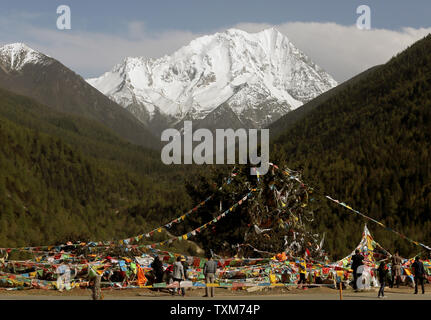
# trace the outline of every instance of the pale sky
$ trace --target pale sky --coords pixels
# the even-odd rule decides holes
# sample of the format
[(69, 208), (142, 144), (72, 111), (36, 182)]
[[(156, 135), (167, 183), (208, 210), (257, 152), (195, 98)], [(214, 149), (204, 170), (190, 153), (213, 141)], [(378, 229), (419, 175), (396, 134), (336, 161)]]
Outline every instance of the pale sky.
[[(372, 66), (385, 62), (400, 51), (431, 32), (431, 0), (400, 1), (394, 0), (363, 1), (359, 0), (304, 0), (298, 1), (276, 0), (255, 1), (251, 0), (209, 1), (202, 0), (112, 1), (68, 1), (64, 0), (24, 1), (17, 0), (0, 2), (0, 45), (15, 42), (23, 42), (31, 47), (57, 59), (84, 77), (100, 76), (128, 56), (158, 57), (172, 53), (198, 36), (222, 31), (233, 27), (254, 33), (268, 27), (275, 27), (289, 38), (294, 44), (328, 72), (338, 81), (343, 81)], [(71, 7), (72, 30), (57, 30), (57, 7), (63, 4)], [(371, 30), (359, 30), (356, 26), (357, 15), (356, 8), (363, 4), (371, 6)]]

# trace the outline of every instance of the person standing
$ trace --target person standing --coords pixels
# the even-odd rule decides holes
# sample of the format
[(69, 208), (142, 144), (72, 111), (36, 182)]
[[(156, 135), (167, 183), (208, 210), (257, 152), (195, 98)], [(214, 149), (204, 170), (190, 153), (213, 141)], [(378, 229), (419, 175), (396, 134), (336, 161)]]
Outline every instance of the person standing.
[(381, 285), (378, 294), (378, 298), (383, 297), (381, 298), (385, 298), (384, 293), (384, 289), (386, 282), (386, 278), (388, 274), (388, 268), (384, 260), (380, 263), (380, 264), (377, 270), (378, 272), (379, 280)]
[(63, 260), (62, 261), (61, 259), (60, 264), (57, 268), (57, 288), (61, 293), (65, 287), (66, 290), (70, 290), (70, 271), (69, 267), (65, 264)]
[[(181, 287), (181, 281), (184, 280), (185, 280), (184, 268), (181, 262), (181, 256), (179, 256), (174, 264), (173, 269), (173, 280), (174, 282), (177, 281)], [(183, 288), (181, 288), (181, 292), (182, 296), (185, 296), (185, 289)]]
[(356, 248), (355, 253), (352, 257), (351, 262), (352, 260), (351, 268), (353, 271), (353, 286), (354, 290), (357, 290), (357, 278), (358, 280), (357, 270), (360, 265), (363, 265), (363, 262), (364, 258), (360, 253), (358, 249), (357, 250)]
[(156, 256), (154, 260), (151, 265), (151, 267), (153, 270), (153, 271), (155, 278), (155, 283), (159, 283), (163, 282), (163, 276), (164, 272), (163, 267), (163, 263), (160, 261), (159, 256)]
[(101, 288), (101, 281), (102, 275), (101, 275), (97, 273), (91, 278), (89, 285), (90, 288), (92, 292), (92, 299), (95, 300), (100, 300), (102, 299)]
[[(188, 280), (188, 272), (189, 266), (186, 260), (185, 256), (181, 256), (181, 263), (183, 267), (184, 273), (184, 280)], [(184, 292), (184, 296), (185, 294), (185, 288), (183, 288)]]
[[(167, 285), (169, 286), (173, 281), (173, 265), (168, 265), (164, 273), (165, 275), (166, 286)], [(171, 288), (169, 288), (168, 290), (172, 295), (176, 291)]]
[(396, 281), (397, 288), (399, 288), (399, 285), (401, 281), (401, 267), (402, 259), (399, 255), (398, 249), (392, 257), (392, 266), (391, 270), (392, 276), (392, 281), (391, 288), (394, 287)]
[[(205, 282), (206, 284), (215, 282), (216, 273), (217, 269), (217, 262), (213, 260), (212, 256), (210, 254), (208, 257), (208, 261), (205, 263), (203, 272), (205, 277)], [(209, 296), (208, 287), (206, 287), (204, 297), (208, 297)], [(211, 297), (214, 297), (214, 287), (211, 287)]]
[(424, 283), (425, 271), (423, 263), (420, 261), (420, 257), (418, 255), (415, 259), (415, 261), (412, 265), (413, 272), (414, 276), (415, 286), (415, 292), (413, 293), (417, 294), (418, 292), (418, 286), (420, 282), (422, 289), (422, 294), (426, 293), (425, 292), (424, 287)]
[(298, 288), (303, 288), (305, 291), (306, 287), (303, 287), (303, 284), (306, 284), (306, 257), (305, 252), (302, 257), (298, 262), (299, 262), (299, 272), (300, 278), (297, 284), (298, 284)]
[(183, 266), (185, 278), (185, 280), (188, 280), (188, 276), (187, 272), (189, 268), (189, 266), (187, 262), (185, 257), (183, 256), (181, 256), (181, 262)]

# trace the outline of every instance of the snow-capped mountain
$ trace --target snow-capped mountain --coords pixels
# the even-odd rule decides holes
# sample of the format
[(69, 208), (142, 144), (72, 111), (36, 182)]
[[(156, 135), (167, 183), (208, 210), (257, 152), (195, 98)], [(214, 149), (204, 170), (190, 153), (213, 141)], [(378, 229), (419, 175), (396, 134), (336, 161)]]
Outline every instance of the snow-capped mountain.
[(0, 88), (32, 98), (40, 103), (67, 115), (72, 114), (98, 122), (114, 131), (118, 136), (130, 142), (151, 148), (159, 149), (160, 143), (142, 122), (138, 121), (132, 114), (87, 83), (84, 79), (58, 61), (21, 43), (15, 43), (0, 47)]
[(129, 110), (141, 121), (156, 130), (179, 122), (185, 119), (202, 120), (220, 106), (231, 109), (246, 128), (258, 128), (266, 126), (291, 110), (295, 109), (319, 95), (337, 85), (336, 81), (290, 42), (287, 37), (272, 27), (259, 33), (249, 33), (235, 29), (230, 29), (224, 32), (197, 38), (171, 55), (167, 55), (157, 59), (149, 59), (144, 57), (128, 58), (100, 77), (86, 80), (93, 86), (116, 102)]
[(1, 65), (9, 71), (19, 71), (27, 64), (37, 64), (46, 65), (54, 61), (47, 56), (39, 52), (32, 49), (25, 44), (21, 43), (14, 43), (0, 47), (0, 60), (2, 63)]

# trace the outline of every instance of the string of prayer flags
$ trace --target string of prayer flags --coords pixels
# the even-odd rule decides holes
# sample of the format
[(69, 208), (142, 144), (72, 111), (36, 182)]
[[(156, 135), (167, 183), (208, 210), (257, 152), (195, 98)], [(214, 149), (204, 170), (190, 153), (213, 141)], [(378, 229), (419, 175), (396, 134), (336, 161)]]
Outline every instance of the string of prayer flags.
[(218, 222), (219, 221), (229, 213), (234, 211), (232, 210), (234, 209), (240, 205), (240, 200), (242, 204), (253, 195), (253, 192), (257, 191), (257, 189), (253, 189), (243, 197), (236, 203), (224, 212), (201, 226), (195, 229), (190, 232), (177, 237), (174, 237), (168, 240), (144, 246), (142, 247), (152, 248), (162, 245), (168, 241), (176, 239), (180, 240), (186, 240), (200, 232), (201, 232), (202, 229), (206, 229), (208, 226)]
[(355, 213), (373, 222), (374, 222), (384, 228), (388, 231), (390, 231), (396, 234), (402, 238), (407, 240), (417, 246), (421, 246), (427, 250), (431, 250), (431, 248), (428, 246), (419, 242), (413, 240), (402, 234), (401, 233), (386, 226), (382, 223), (354, 209), (350, 206), (349, 206), (344, 203), (332, 198), (329, 196), (324, 196), (328, 199), (341, 206), (342, 206), (350, 211)]
[[(397, 231), (385, 226), (382, 222), (376, 220), (364, 214), (359, 211), (354, 209), (350, 206), (345, 203), (335, 199), (327, 195), (323, 195), (324, 197), (333, 202), (341, 206), (342, 206), (350, 211), (355, 213), (375, 223), (389, 231), (390, 231), (396, 234), (402, 238), (407, 240), (417, 246), (420, 246), (426, 249), (431, 251), (431, 247), (417, 241), (413, 240), (409, 238), (403, 234)], [(282, 170), (285, 174), (296, 180), (301, 183), (305, 188), (306, 184), (301, 181), (296, 177), (292, 176), (292, 172), (293, 172), (291, 169), (287, 168), (287, 170)], [(269, 165), (277, 169), (279, 169), (280, 168), (272, 163), (269, 163)], [(315, 190), (313, 188), (309, 187), (311, 190)]]

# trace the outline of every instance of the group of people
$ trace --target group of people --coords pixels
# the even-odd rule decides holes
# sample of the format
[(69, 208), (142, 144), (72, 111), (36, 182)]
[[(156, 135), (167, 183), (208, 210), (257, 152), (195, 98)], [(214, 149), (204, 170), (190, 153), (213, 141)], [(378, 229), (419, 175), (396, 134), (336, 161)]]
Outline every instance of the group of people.
[[(184, 287), (181, 287), (181, 282), (188, 279), (187, 271), (189, 267), (184, 256), (178, 256), (176, 260), (173, 265), (169, 265), (165, 270), (162, 262), (157, 255), (151, 265), (155, 279), (154, 278), (154, 283), (161, 283), (166, 282), (167, 284), (171, 284), (174, 282), (178, 282), (182, 296), (185, 296), (186, 292)], [(217, 269), (217, 261), (213, 260), (212, 256), (210, 255), (204, 266), (203, 272), (205, 277), (205, 283), (210, 284), (215, 282)], [(214, 297), (214, 287), (211, 287), (211, 291), (207, 286), (206, 291), (204, 298), (209, 296)], [(177, 294), (177, 288), (171, 289), (171, 294)]]
[[(173, 264), (164, 269), (163, 263), (157, 255), (151, 265), (154, 277), (154, 283), (164, 283), (171, 284), (174, 282), (178, 282), (182, 297), (186, 294), (185, 288), (181, 286), (181, 282), (188, 279), (187, 271), (189, 267), (184, 256), (179, 256)], [(380, 284), (380, 288), (378, 294), (378, 298), (385, 298), (384, 289), (388, 281), (391, 288), (396, 284), (398, 289), (401, 279), (401, 269), (402, 259), (397, 251), (391, 258), (391, 279), (388, 279), (389, 272), (389, 268), (386, 262), (389, 258), (381, 261), (377, 270), (377, 273)], [(214, 297), (214, 286), (207, 286), (214, 283), (216, 279), (217, 267), (217, 261), (213, 260), (212, 256), (210, 255), (204, 266), (203, 272), (205, 277), (206, 288), (204, 297)], [(426, 272), (422, 261), (418, 255), (411, 267), (414, 276), (415, 294), (418, 294), (418, 286), (421, 285), (423, 295), (425, 292), (424, 283)], [(355, 254), (351, 257), (351, 268), (353, 271), (353, 288), (357, 290), (357, 282), (359, 277), (358, 270), (359, 266), (364, 265), (364, 257), (360, 254), (359, 250), (355, 250)], [(306, 256), (305, 254), (298, 260), (300, 278), (298, 282), (298, 288), (306, 288), (302, 286), (306, 283)], [(93, 292), (93, 299), (97, 300), (101, 299), (100, 288), (100, 276), (92, 278), (90, 287)], [(58, 267), (60, 282), (62, 282), (62, 276), (68, 272)], [(177, 287), (170, 290), (171, 294), (175, 294), (178, 292)], [(59, 285), (60, 290), (63, 286)]]
[[(385, 298), (384, 291), (387, 282), (389, 282), (391, 288), (396, 284), (398, 289), (401, 281), (401, 269), (402, 259), (399, 255), (398, 250), (391, 258), (391, 279), (388, 280), (389, 268), (386, 262), (390, 258), (381, 261), (377, 270), (380, 287), (378, 294), (378, 298)], [(418, 294), (418, 287), (420, 283), (423, 295), (425, 293), (424, 286), (425, 274), (425, 269), (422, 261), (419, 256), (416, 256), (415, 261), (412, 265), (412, 271), (414, 278), (415, 292), (413, 293)], [(351, 268), (353, 271), (353, 288), (357, 291), (357, 284), (358, 276), (357, 270), (359, 266), (363, 265), (364, 257), (360, 254), (359, 250), (355, 250), (355, 253), (352, 257), (351, 262), (352, 260)]]

